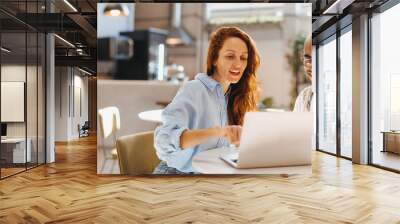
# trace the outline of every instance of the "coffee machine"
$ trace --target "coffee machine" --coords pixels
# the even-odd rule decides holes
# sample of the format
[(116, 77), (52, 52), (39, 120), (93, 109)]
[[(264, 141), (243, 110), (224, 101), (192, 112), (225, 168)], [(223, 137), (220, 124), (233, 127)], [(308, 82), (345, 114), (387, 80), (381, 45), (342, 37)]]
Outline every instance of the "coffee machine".
[(166, 58), (166, 49), (165, 42), (168, 32), (164, 30), (153, 28), (144, 30), (138, 30), (127, 32), (121, 32), (118, 37), (104, 38), (98, 39), (98, 60), (102, 66), (104, 62), (113, 65), (103, 71), (109, 78), (115, 79), (138, 80), (164, 80), (164, 69)]
[(166, 59), (166, 49), (165, 42), (167, 35), (167, 31), (152, 28), (145, 30), (138, 30), (131, 32), (123, 32), (119, 34), (122, 36), (128, 37), (133, 40), (133, 56), (129, 59), (117, 59), (117, 66), (115, 79), (124, 79), (147, 80), (163, 80), (164, 74), (164, 67)]

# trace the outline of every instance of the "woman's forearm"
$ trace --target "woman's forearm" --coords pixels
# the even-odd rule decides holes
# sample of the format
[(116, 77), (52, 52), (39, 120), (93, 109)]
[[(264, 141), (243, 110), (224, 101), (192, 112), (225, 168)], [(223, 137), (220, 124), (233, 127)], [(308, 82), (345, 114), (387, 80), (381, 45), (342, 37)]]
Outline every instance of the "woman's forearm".
[(180, 139), (180, 147), (183, 149), (192, 147), (202, 143), (203, 142), (211, 138), (215, 137), (215, 138), (224, 136), (223, 128), (219, 127), (215, 127), (213, 128), (204, 129), (190, 130), (186, 130), (181, 134)]

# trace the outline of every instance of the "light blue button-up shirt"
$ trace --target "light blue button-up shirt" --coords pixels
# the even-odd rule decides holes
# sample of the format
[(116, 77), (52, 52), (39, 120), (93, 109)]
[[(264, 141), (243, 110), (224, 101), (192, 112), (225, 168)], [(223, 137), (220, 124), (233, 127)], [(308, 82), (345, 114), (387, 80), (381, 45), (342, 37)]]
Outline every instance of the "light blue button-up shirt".
[(228, 141), (223, 138), (212, 138), (194, 147), (183, 149), (180, 146), (180, 136), (184, 130), (202, 129), (228, 125), (227, 108), (228, 98), (224, 94), (222, 86), (215, 80), (205, 74), (198, 74), (194, 80), (190, 81), (182, 87), (169, 105), (163, 110), (162, 117), (163, 124), (155, 129), (155, 143), (156, 152), (159, 158), (167, 163), (168, 167), (173, 167), (183, 172), (197, 172), (192, 166), (192, 159), (197, 153), (217, 147), (229, 146)]

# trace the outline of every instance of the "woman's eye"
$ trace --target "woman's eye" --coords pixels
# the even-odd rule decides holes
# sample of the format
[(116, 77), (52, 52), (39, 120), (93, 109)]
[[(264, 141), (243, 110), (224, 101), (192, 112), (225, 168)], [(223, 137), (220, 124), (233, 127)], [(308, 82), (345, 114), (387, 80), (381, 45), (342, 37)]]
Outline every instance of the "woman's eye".
[(233, 59), (235, 57), (232, 55), (227, 55), (226, 57), (229, 59)]
[(247, 61), (247, 58), (241, 58), (242, 61)]

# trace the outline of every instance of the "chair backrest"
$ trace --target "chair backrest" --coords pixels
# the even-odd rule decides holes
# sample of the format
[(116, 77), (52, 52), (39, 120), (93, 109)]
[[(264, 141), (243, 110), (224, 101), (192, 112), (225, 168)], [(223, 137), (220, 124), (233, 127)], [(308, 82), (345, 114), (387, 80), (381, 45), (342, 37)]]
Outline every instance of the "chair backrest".
[(151, 174), (160, 161), (157, 156), (154, 146), (154, 131), (149, 131), (120, 137), (117, 141), (117, 147), (120, 170), (121, 174), (136, 175), (147, 174)]
[(82, 127), (82, 129), (89, 129), (90, 128), (90, 124), (89, 121), (85, 121), (85, 122)]
[(119, 111), (117, 107), (115, 107), (114, 111), (114, 115), (113, 120), (114, 118), (114, 124), (113, 128), (115, 132), (119, 130), (120, 130), (120, 115)]
[(104, 139), (108, 137), (112, 134), (113, 134), (117, 133), (115, 132), (120, 129), (120, 116), (119, 111), (117, 107), (105, 107), (107, 108), (99, 109), (99, 112), (98, 110), (99, 115), (100, 133), (101, 135)]

